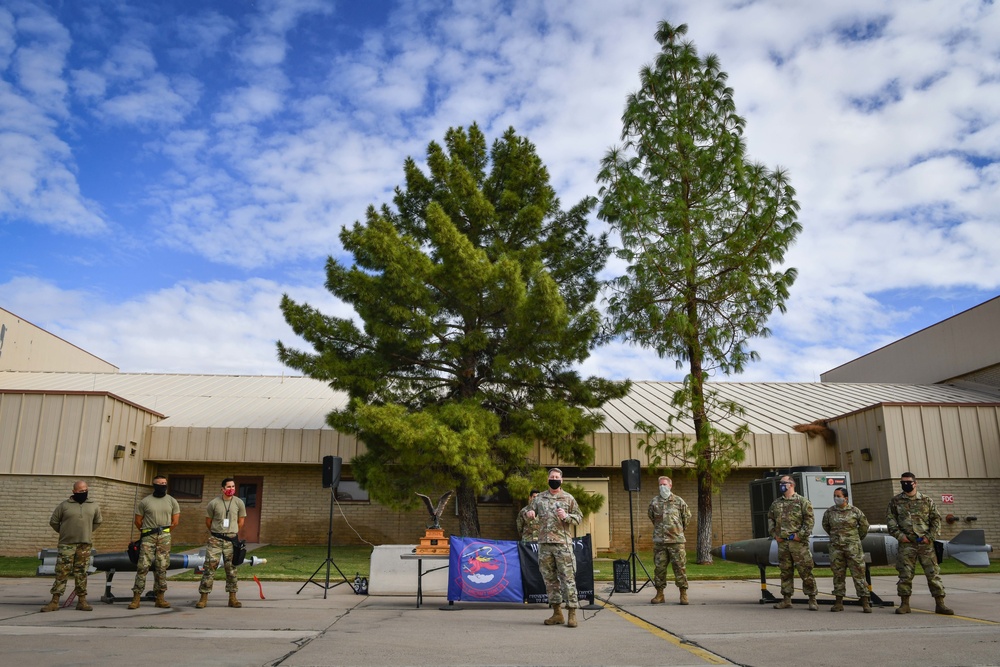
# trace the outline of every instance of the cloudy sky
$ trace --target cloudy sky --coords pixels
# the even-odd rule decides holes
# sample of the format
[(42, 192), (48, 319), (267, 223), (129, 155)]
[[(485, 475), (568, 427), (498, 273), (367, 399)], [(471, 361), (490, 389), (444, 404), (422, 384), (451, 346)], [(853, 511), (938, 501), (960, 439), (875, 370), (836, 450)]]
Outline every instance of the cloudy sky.
[[(999, 294), (1000, 280), (1000, 11), (991, 0), (930, 0), (806, 2), (799, 0), (453, 0), (265, 0), (61, 1), (5, 0), (0, 7), (0, 306), (131, 372), (281, 374), (274, 340), (296, 343), (277, 307), (282, 292), (341, 316), (350, 312), (322, 288), (324, 259), (343, 255), (337, 232), (362, 217), (368, 204), (388, 202), (406, 156), (418, 157), (450, 127), (478, 122), (491, 140), (511, 125), (535, 142), (565, 208), (596, 191), (599, 159), (619, 140), (624, 97), (637, 87), (639, 67), (654, 60), (657, 22), (686, 23), (700, 53), (718, 53), (746, 122), (749, 158), (786, 169), (798, 194), (803, 232), (786, 258), (800, 272), (785, 314), (771, 318), (772, 337), (752, 344), (763, 358), (738, 380), (816, 381), (822, 372)], [(639, 349), (612, 346), (598, 350), (583, 370), (609, 377), (672, 380), (682, 376), (673, 363)]]

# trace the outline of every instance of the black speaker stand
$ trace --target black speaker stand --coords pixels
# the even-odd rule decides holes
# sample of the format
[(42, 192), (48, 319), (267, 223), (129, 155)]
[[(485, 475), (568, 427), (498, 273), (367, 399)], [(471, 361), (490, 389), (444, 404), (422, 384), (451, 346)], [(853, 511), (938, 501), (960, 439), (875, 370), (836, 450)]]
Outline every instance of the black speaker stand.
[[(634, 594), (639, 592), (647, 586), (651, 581), (650, 575), (637, 555), (635, 548), (634, 514), (633, 509), (633, 491), (629, 491), (630, 513), (631, 553), (630, 551), (629, 559), (631, 570), (632, 592)], [(636, 565), (640, 566), (646, 577), (646, 580), (641, 587), (637, 588), (637, 572)]]
[[(314, 572), (296, 593), (299, 594), (305, 587), (309, 583), (322, 587), (324, 590), (323, 598), (326, 599), (328, 590), (343, 583), (351, 584), (347, 578), (339, 568), (331, 556), (332, 552), (332, 529), (333, 511), (336, 489), (336, 485), (331, 485), (330, 489), (331, 493), (330, 503), (328, 536), (327, 547), (327, 558)], [(338, 571), (343, 581), (330, 585), (331, 565)], [(314, 580), (317, 574), (325, 565), (326, 571), (325, 584)]]

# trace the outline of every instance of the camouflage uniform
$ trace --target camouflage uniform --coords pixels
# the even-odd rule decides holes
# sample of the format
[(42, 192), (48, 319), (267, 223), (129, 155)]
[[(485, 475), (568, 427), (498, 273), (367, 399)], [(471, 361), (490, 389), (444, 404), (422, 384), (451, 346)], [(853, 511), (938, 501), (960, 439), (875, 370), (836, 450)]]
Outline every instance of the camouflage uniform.
[(161, 594), (167, 590), (166, 573), (168, 568), (171, 545), (170, 527), (173, 514), (180, 514), (180, 506), (170, 494), (160, 498), (150, 495), (141, 500), (135, 512), (136, 516), (142, 516), (141, 543), (137, 564), (136, 575), (132, 591), (136, 595), (141, 595), (145, 587), (146, 576), (151, 566), (154, 572), (154, 593)]
[[(810, 598), (815, 597), (817, 590), (816, 582), (812, 573), (813, 561), (808, 542), (814, 525), (814, 515), (812, 506), (808, 499), (796, 493), (789, 498), (779, 496), (772, 504), (768, 513), (768, 529), (772, 538), (784, 540), (778, 544), (779, 567), (781, 576), (781, 592), (784, 597), (791, 597), (794, 591), (794, 568), (798, 569), (802, 582), (803, 592)], [(789, 541), (788, 537), (793, 534), (802, 541)]]
[(69, 575), (73, 574), (75, 586), (74, 592), (79, 597), (87, 597), (87, 570), (91, 560), (92, 533), (102, 522), (102, 516), (98, 504), (89, 498), (82, 503), (67, 499), (58, 505), (50, 517), (50, 526), (59, 533), (58, 558), (55, 568), (55, 580), (50, 590), (51, 595), (60, 597), (64, 594)]
[[(932, 499), (918, 492), (912, 498), (903, 493), (894, 496), (888, 505), (886, 521), (890, 534), (899, 541), (896, 568), (898, 572), (897, 592), (899, 596), (910, 596), (912, 592), (912, 580), (914, 576), (916, 562), (919, 560), (927, 580), (930, 592), (936, 598), (942, 597), (946, 594), (940, 576), (933, 541), (940, 536), (941, 517)], [(901, 542), (905, 536), (910, 542)], [(922, 542), (918, 544), (916, 538), (922, 538)]]
[(522, 542), (537, 542), (538, 538), (539, 518), (528, 519), (525, 515), (532, 507), (529, 505), (521, 509), (516, 520), (516, 526)]
[(654, 586), (659, 592), (665, 587), (668, 564), (672, 565), (675, 585), (682, 590), (689, 588), (686, 573), (686, 541), (684, 530), (691, 517), (691, 513), (685, 501), (675, 494), (671, 494), (667, 500), (658, 495), (651, 500), (648, 509), (648, 516), (654, 526), (653, 539), (654, 561)]
[(846, 572), (849, 567), (854, 583), (858, 598), (869, 596), (869, 592), (865, 576), (865, 566), (862, 542), (869, 529), (869, 523), (863, 512), (855, 506), (846, 503), (842, 506), (833, 506), (827, 509), (822, 520), (822, 524), (830, 539), (829, 546), (830, 566), (832, 571), (834, 584), (833, 595), (844, 596), (846, 592)]
[[(568, 529), (570, 525), (579, 525), (582, 520), (582, 515), (574, 497), (561, 489), (554, 493), (547, 491), (538, 494), (528, 507), (535, 511), (538, 521), (539, 569), (545, 584), (550, 605), (558, 605), (564, 601), (562, 591), (564, 588), (567, 607), (575, 609), (579, 606), (575, 578), (576, 564), (571, 532)], [(560, 520), (555, 512), (560, 507), (567, 512), (566, 520)]]
[[(234, 548), (233, 541), (225, 537), (234, 538), (238, 536), (238, 522), (240, 517), (246, 517), (245, 501), (237, 497), (227, 500), (221, 496), (217, 496), (208, 504), (206, 516), (212, 519), (211, 534), (207, 543), (204, 571), (199, 588), (199, 594), (211, 593), (220, 558), (224, 560), (226, 579), (226, 593), (238, 593), (238, 584), (237, 567), (232, 564)], [(228, 526), (223, 523), (224, 519), (229, 519)]]

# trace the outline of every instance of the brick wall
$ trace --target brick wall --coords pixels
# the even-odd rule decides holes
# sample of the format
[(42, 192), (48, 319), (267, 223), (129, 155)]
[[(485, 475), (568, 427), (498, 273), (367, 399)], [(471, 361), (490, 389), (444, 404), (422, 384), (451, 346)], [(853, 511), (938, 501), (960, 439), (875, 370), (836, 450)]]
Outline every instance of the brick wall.
[[(220, 481), (226, 477), (263, 477), (260, 499), (261, 517), (260, 540), (269, 544), (326, 545), (329, 528), (330, 491), (321, 486), (321, 465), (235, 465), (163, 464), (158, 469), (158, 474), (205, 475), (204, 495), (201, 501), (181, 501), (181, 521), (174, 533), (174, 543), (202, 543), (206, 537), (204, 518), (208, 502), (217, 495)], [(373, 502), (338, 502), (334, 507), (332, 542), (336, 545), (416, 544), (423, 535), (429, 518), (423, 503), (413, 512), (397, 512)], [(516, 539), (515, 518), (520, 507), (480, 505), (479, 514), (482, 535), (491, 539)], [(453, 498), (445, 509), (441, 524), (446, 534), (457, 533), (458, 525)]]
[[(762, 471), (750, 470), (738, 470), (726, 479), (713, 495), (713, 546), (751, 538), (749, 482), (761, 476)], [(609, 487), (609, 504), (611, 528), (611, 546), (614, 551), (629, 551), (631, 547), (631, 536), (629, 514), (629, 492), (624, 490), (624, 482), (620, 469), (610, 474)], [(659, 473), (653, 474), (643, 469), (640, 484), (641, 491), (632, 493), (632, 503), (636, 550), (648, 550), (652, 548), (652, 525), (648, 518), (647, 511), (649, 503), (658, 491), (658, 481)], [(698, 504), (697, 482), (694, 476), (685, 472), (672, 475), (673, 492), (686, 501), (693, 515), (686, 534), (688, 550), (695, 550), (697, 542), (697, 526)]]
[[(994, 545), (995, 550), (990, 557), (994, 559), (1000, 558), (1000, 516), (1000, 480), (988, 478), (982, 479), (918, 479), (918, 488), (920, 492), (933, 498), (942, 517), (952, 514), (960, 520), (951, 523), (943, 522), (941, 539), (951, 539), (963, 530), (968, 528), (985, 530), (986, 542)], [(891, 497), (901, 491), (897, 480), (886, 480), (877, 482), (853, 485), (854, 498), (852, 502), (862, 509), (872, 524), (884, 524), (886, 520), (886, 508)], [(942, 494), (951, 494), (954, 498), (954, 504), (944, 504), (941, 499)], [(976, 521), (965, 521), (969, 516), (976, 516)]]
[[(0, 479), (0, 507), (5, 508), (0, 514), (0, 556), (16, 556), (35, 555), (40, 549), (57, 547), (58, 534), (50, 528), (48, 521), (54, 508), (71, 495), (73, 486), (78, 477), (3, 475)], [(97, 478), (83, 478), (88, 484), (90, 497), (100, 504), (103, 522), (94, 535), (94, 547), (102, 552), (124, 550), (131, 537), (133, 502), (138, 489), (135, 484)], [(149, 487), (138, 487), (139, 498), (149, 493)]]
[[(261, 501), (261, 541), (273, 544), (325, 545), (329, 518), (329, 490), (321, 488), (321, 465), (221, 465), (171, 464), (159, 466), (159, 474), (196, 474), (205, 476), (204, 497), (199, 501), (181, 501), (181, 522), (174, 534), (174, 544), (201, 544), (205, 539), (204, 516), (207, 503), (215, 496), (220, 479), (229, 476), (263, 476)], [(41, 549), (55, 547), (58, 538), (47, 524), (53, 508), (71, 493), (75, 479), (65, 477), (0, 475), (0, 502), (6, 511), (0, 514), (0, 556), (32, 555)], [(951, 513), (961, 520), (944, 526), (942, 536), (947, 540), (966, 528), (985, 529), (988, 544), (1000, 544), (1000, 479), (921, 479), (920, 490), (934, 497), (942, 516)], [(411, 512), (396, 512), (374, 503), (341, 503), (334, 508), (333, 543), (337, 545), (416, 544), (428, 520), (423, 506)], [(151, 488), (105, 479), (86, 479), (92, 497), (101, 504), (104, 522), (95, 535), (95, 547), (102, 551), (122, 551), (133, 534), (131, 521), (135, 498), (148, 494)], [(762, 470), (739, 470), (731, 475), (713, 497), (713, 546), (752, 538), (748, 483), (764, 474)], [(629, 493), (625, 491), (620, 469), (599, 471), (609, 476), (609, 512), (612, 550), (627, 552), (630, 548)], [(895, 479), (854, 485), (852, 502), (862, 509), (873, 524), (885, 523), (885, 506), (899, 487)], [(482, 535), (492, 539), (517, 539), (515, 519), (521, 503), (479, 506)], [(651, 549), (651, 525), (645, 513), (657, 487), (655, 475), (643, 470), (640, 492), (631, 494), (637, 551)], [(696, 549), (697, 487), (694, 477), (680, 472), (674, 476), (674, 491), (687, 501), (693, 516), (687, 535), (687, 549)], [(446, 534), (458, 532), (453, 500), (445, 511), (442, 524)], [(945, 505), (940, 502), (941, 494), (954, 494), (955, 504)], [(965, 522), (966, 516), (977, 516), (975, 522)], [(579, 476), (567, 469), (567, 478)], [(1000, 558), (1000, 548), (991, 557)]]

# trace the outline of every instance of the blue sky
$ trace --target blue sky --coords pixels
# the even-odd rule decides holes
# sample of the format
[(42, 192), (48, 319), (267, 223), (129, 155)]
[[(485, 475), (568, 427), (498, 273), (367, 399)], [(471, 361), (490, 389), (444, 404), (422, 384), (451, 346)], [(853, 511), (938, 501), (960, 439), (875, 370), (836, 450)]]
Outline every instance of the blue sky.
[[(1000, 10), (991, 2), (932, 0), (809, 2), (778, 0), (381, 1), (267, 0), (42, 2), (7, 0), (0, 7), (0, 306), (131, 372), (280, 374), (274, 341), (297, 342), (277, 310), (282, 292), (339, 316), (351, 312), (322, 288), (324, 259), (342, 254), (337, 232), (362, 217), (367, 205), (388, 202), (407, 155), (422, 160), (428, 141), (440, 140), (448, 127), (478, 122), (492, 140), (512, 125), (536, 144), (565, 208), (596, 192), (599, 160), (619, 140), (624, 99), (637, 85), (639, 68), (656, 57), (656, 22), (686, 23), (700, 53), (718, 53), (745, 119), (749, 158), (786, 169), (798, 194), (803, 231), (786, 260), (800, 272), (785, 314), (771, 318), (772, 338), (752, 342), (762, 359), (736, 380), (816, 381), (822, 372), (1000, 294)], [(683, 376), (671, 360), (626, 345), (598, 349), (582, 370), (614, 378), (675, 380)], [(612, 262), (606, 277), (623, 270)]]

